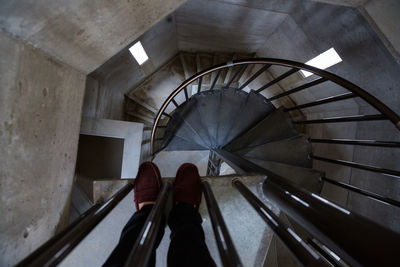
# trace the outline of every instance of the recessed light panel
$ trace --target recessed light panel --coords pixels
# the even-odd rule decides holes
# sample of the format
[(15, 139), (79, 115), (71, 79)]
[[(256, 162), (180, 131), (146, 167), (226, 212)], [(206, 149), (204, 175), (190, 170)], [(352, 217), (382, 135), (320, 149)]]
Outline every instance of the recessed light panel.
[(140, 41), (139, 41), (136, 43), (131, 47), (129, 49), (130, 52), (138, 63), (140, 65), (141, 65), (147, 61), (149, 59)]
[[(305, 63), (305, 64), (322, 69), (325, 69), (334, 65), (342, 61), (342, 60), (333, 47), (314, 58)], [(300, 71), (304, 77), (308, 77), (314, 74), (312, 73), (304, 70), (300, 70)]]

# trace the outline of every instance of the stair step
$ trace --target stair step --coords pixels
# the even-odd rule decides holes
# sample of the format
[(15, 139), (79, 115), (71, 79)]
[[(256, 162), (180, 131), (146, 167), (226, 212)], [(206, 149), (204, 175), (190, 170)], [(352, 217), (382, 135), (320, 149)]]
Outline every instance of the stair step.
[(208, 132), (207, 128), (203, 125), (201, 118), (201, 116), (198, 111), (197, 106), (198, 108), (198, 102), (197, 98), (191, 98), (184, 108), (180, 109), (177, 115), (179, 115), (188, 125), (196, 134), (201, 140), (197, 143), (203, 146), (208, 148), (210, 147), (212, 143), (210, 138)]
[(129, 111), (126, 111), (125, 113), (132, 117), (138, 118), (140, 120), (144, 121), (148, 123), (148, 125), (152, 125), (154, 121), (154, 119), (152, 119), (144, 115), (137, 113)]
[(164, 150), (165, 151), (181, 151), (188, 150), (186, 151), (201, 150), (208, 150), (208, 148), (202, 146), (196, 143), (192, 142), (190, 142), (178, 136), (175, 136), (168, 144)]
[(196, 96), (197, 102), (197, 109), (201, 118), (200, 122), (205, 125), (208, 133), (209, 139), (211, 143), (211, 147), (217, 147), (218, 143), (217, 142), (218, 116), (220, 109), (221, 95), (219, 91), (206, 91), (202, 92)]
[(252, 158), (248, 158), (248, 160), (278, 175), (288, 179), (289, 181), (306, 189), (315, 193), (320, 193), (322, 189), (322, 182), (321, 178), (325, 176), (324, 173), (313, 169), (290, 165), (278, 162), (262, 160)]
[(177, 136), (189, 142), (193, 142), (205, 148), (209, 146), (207, 139), (203, 139), (195, 130), (185, 119), (185, 115), (197, 112), (196, 105), (197, 101), (191, 99), (182, 106), (180, 107), (179, 112), (175, 112), (170, 120), (166, 129), (166, 134), (164, 138), (164, 145), (166, 145), (176, 136)]
[(247, 97), (244, 103), (240, 106), (241, 112), (234, 119), (234, 123), (231, 128), (228, 135), (226, 137), (227, 142), (230, 142), (245, 133), (260, 121), (274, 111), (275, 109), (273, 105), (265, 100), (265, 98), (258, 94), (253, 91), (247, 94)]
[(149, 105), (142, 100), (138, 98), (132, 94), (126, 94), (127, 98), (133, 101), (134, 103), (139, 105), (146, 109), (155, 115), (156, 113), (157, 115), (157, 110), (153, 107)]
[(239, 137), (235, 139), (232, 143), (225, 147), (228, 151), (234, 151), (250, 146), (255, 146), (269, 142), (276, 141), (282, 139), (286, 139), (298, 135), (298, 133), (291, 121), (290, 116), (280, 108), (281, 109), (276, 110), (248, 131)]
[(312, 164), (312, 161), (309, 155), (311, 154), (311, 145), (306, 136), (302, 135), (298, 135), (298, 136), (285, 139), (278, 141), (252, 147), (245, 148), (234, 152), (250, 160), (253, 159), (259, 159), (267, 161), (273, 161), (302, 167), (311, 168)]
[(217, 143), (221, 148), (231, 140), (226, 139), (229, 135), (232, 128), (235, 123), (237, 117), (242, 112), (241, 108), (244, 104), (246, 100), (246, 93), (240, 90), (232, 89), (221, 89), (221, 100), (220, 109), (218, 115)]

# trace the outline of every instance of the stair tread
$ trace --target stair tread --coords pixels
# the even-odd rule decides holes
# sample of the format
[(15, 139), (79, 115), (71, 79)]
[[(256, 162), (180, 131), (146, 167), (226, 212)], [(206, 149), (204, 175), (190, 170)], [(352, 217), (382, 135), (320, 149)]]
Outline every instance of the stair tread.
[(221, 96), (218, 90), (213, 91), (204, 91), (196, 95), (195, 97), (197, 100), (197, 110), (200, 116), (200, 122), (208, 127), (206, 127), (210, 141), (211, 142), (210, 147), (217, 147), (218, 143), (217, 142), (218, 116), (220, 106)]
[(221, 89), (221, 102), (220, 109), (218, 115), (217, 144), (222, 147), (229, 142), (228, 137), (238, 115), (240, 115), (242, 105), (246, 102), (246, 93), (240, 90), (229, 88), (226, 89)]
[(190, 142), (178, 136), (174, 136), (174, 137), (163, 150), (166, 151), (176, 151), (189, 150), (187, 151), (196, 150), (194, 151), (201, 150), (208, 150), (208, 148), (202, 146), (196, 143), (192, 142)]
[(262, 160), (279, 162), (292, 165), (305, 167), (310, 169), (312, 165), (312, 161), (309, 156), (311, 153), (311, 145), (308, 139), (305, 135), (298, 135), (290, 138), (264, 144), (253, 147), (249, 147), (233, 152), (249, 159), (251, 158), (260, 159)]
[(280, 108), (271, 113), (265, 118), (258, 123), (252, 128), (237, 138), (224, 148), (230, 151), (234, 151), (250, 146), (255, 146), (269, 142), (276, 141), (292, 137), (298, 135), (298, 133), (291, 121), (290, 116)]
[(234, 123), (229, 131), (229, 133), (226, 137), (226, 143), (229, 144), (233, 140), (242, 135), (250, 129), (261, 120), (267, 116), (273, 111), (275, 110), (274, 106), (270, 103), (266, 101), (264, 97), (252, 91), (248, 93), (245, 101), (241, 107), (241, 112), (234, 119)]
[(196, 139), (198, 144), (203, 145), (201, 146), (210, 148), (211, 144), (209, 135), (207, 130), (202, 123), (200, 115), (197, 108), (198, 104), (198, 100), (195, 98), (190, 98), (188, 102), (186, 102), (184, 107), (177, 112), (177, 115), (181, 117), (192, 131), (195, 132), (195, 136), (191, 137)]
[[(209, 148), (209, 141), (203, 137), (198, 133), (194, 127), (195, 126), (197, 109), (196, 108), (197, 100), (189, 99), (191, 100), (187, 102), (182, 106), (180, 107), (179, 112), (175, 112), (172, 116), (172, 118), (168, 124), (166, 131), (166, 134), (164, 138), (164, 145), (166, 145), (173, 140), (175, 136), (177, 136), (189, 142), (193, 142), (205, 148)], [(187, 117), (189, 119), (194, 119), (193, 125), (189, 124), (191, 123), (187, 121)]]
[(322, 188), (322, 182), (321, 178), (325, 176), (323, 172), (318, 171), (311, 168), (306, 168), (298, 166), (295, 166), (278, 162), (256, 159), (252, 158), (248, 158), (248, 160), (259, 166), (271, 171), (272, 172), (289, 180), (297, 185), (299, 185), (310, 191), (317, 193), (320, 193)]

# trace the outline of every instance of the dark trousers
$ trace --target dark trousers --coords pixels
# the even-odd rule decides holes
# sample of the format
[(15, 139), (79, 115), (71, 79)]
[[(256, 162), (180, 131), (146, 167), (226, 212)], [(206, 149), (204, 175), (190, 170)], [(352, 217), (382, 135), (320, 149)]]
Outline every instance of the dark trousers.
[[(168, 257), (167, 262), (169, 267), (182, 266), (202, 266), (200, 267), (217, 266), (210, 255), (207, 247), (205, 243), (205, 239), (204, 232), (201, 225), (202, 221), (200, 214), (192, 205), (184, 203), (180, 203), (171, 210), (169, 215), (168, 224), (171, 230), (171, 240), (168, 252)], [(153, 206), (154, 205), (147, 205), (133, 215), (125, 226), (122, 231), (120, 240), (118, 244), (103, 266), (123, 266), (135, 242), (138, 237), (143, 226)], [(155, 266), (156, 249), (159, 245), (164, 234), (165, 224), (165, 218), (163, 218), (158, 235), (157, 234), (156, 243), (149, 262), (149, 267)]]

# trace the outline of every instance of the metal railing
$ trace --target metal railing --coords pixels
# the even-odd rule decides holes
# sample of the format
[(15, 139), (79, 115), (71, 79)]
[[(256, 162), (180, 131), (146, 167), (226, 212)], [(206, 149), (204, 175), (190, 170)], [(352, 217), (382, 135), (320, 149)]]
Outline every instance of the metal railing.
[(209, 176), (219, 176), (220, 172), (221, 163), (221, 159), (219, 158), (217, 154), (212, 151), (210, 151), (207, 167), (207, 170), (206, 175)]
[[(165, 129), (166, 125), (160, 125), (161, 117), (165, 116), (171, 120), (172, 116), (166, 112), (167, 107), (173, 102), (175, 109), (180, 106), (175, 99), (181, 91), (185, 91), (185, 101), (191, 98), (189, 97), (186, 89), (193, 83), (197, 82), (197, 93), (201, 92), (204, 76), (209, 75), (215, 72), (214, 78), (211, 82), (211, 87), (206, 90), (213, 90), (223, 69), (232, 69), (236, 66), (239, 66), (227, 84), (223, 84), (223, 88), (228, 88), (239, 74), (243, 73), (249, 65), (262, 65), (259, 69), (242, 84), (238, 86), (238, 90), (242, 90), (266, 71), (273, 66), (281, 66), (290, 68), (290, 69), (271, 81), (255, 90), (257, 94), (301, 70), (305, 70), (314, 74), (319, 77), (313, 81), (305, 83), (287, 91), (271, 97), (266, 100), (273, 101), (310, 88), (317, 85), (330, 81), (348, 90), (350, 92), (321, 99), (312, 102), (291, 107), (284, 108), (285, 111), (289, 112), (315, 106), (323, 105), (352, 98), (358, 97), (362, 99), (377, 110), (380, 114), (342, 116), (338, 117), (293, 121), (294, 124), (315, 124), (352, 122), (365, 121), (388, 120), (392, 122), (396, 128), (400, 130), (400, 116), (398, 115), (378, 99), (356, 85), (332, 73), (298, 62), (280, 59), (264, 58), (234, 60), (224, 64), (216, 65), (194, 75), (185, 81), (176, 89), (171, 93), (162, 105), (155, 118), (151, 133), (150, 142), (150, 149), (153, 156), (158, 152), (164, 149), (165, 145), (156, 151), (154, 143), (163, 141), (163, 137), (159, 137), (155, 138), (157, 131), (162, 128)], [(336, 139), (316, 139), (310, 138), (311, 144), (320, 143), (326, 143), (340, 145), (349, 145), (400, 148), (400, 142), (376, 140)], [(313, 155), (314, 159), (344, 166), (400, 177), (400, 171), (387, 169), (355, 162), (338, 159), (330, 159), (317, 155)], [(334, 185), (349, 189), (343, 185), (338, 183)]]
[[(265, 180), (264, 193), (272, 199), (291, 217), (296, 217), (303, 227), (309, 231), (314, 237), (306, 242), (295, 237), (287, 235), (287, 228), (258, 200), (237, 180), (233, 181), (233, 185), (238, 189), (294, 254), (300, 262), (307, 266), (321, 266), (327, 263), (336, 266), (342, 266), (343, 261), (355, 266), (367, 266), (376, 261), (376, 254), (384, 262), (389, 263), (393, 261), (396, 254), (393, 250), (396, 240), (400, 240), (398, 234), (386, 229), (367, 219), (334, 204), (328, 200), (314, 194), (295, 187), (285, 179), (242, 158), (221, 149), (212, 148), (209, 155), (216, 155), (233, 168), (239, 174), (264, 174), (274, 178)], [(316, 119), (309, 119), (293, 121), (294, 124), (317, 124), (388, 120), (400, 131), (400, 117), (382, 102), (356, 85), (332, 73), (301, 63), (287, 60), (267, 58), (234, 60), (224, 64), (216, 65), (194, 75), (185, 81), (171, 93), (162, 105), (155, 118), (151, 133), (150, 145), (153, 156), (164, 148), (155, 149), (156, 133), (159, 129), (167, 127), (172, 112), (168, 114), (165, 110), (173, 103), (175, 110), (185, 103), (179, 103), (176, 99), (180, 92), (185, 91), (185, 102), (190, 99), (186, 89), (193, 83), (197, 83), (197, 90), (194, 94), (200, 93), (204, 87), (208, 90), (215, 90), (219, 77), (224, 69), (232, 69), (237, 66), (236, 71), (227, 84), (223, 84), (222, 89), (231, 87), (236, 78), (251, 65), (262, 65), (256, 72), (245, 81), (237, 86), (237, 90), (244, 89), (272, 66), (288, 66), (289, 70), (260, 87), (255, 89), (255, 93), (260, 93), (301, 70), (305, 70), (319, 76), (314, 80), (303, 84), (284, 92), (268, 98), (270, 102), (313, 87), (329, 81), (335, 83), (349, 92), (320, 99), (312, 102), (284, 108), (285, 112), (290, 112), (354, 98), (360, 98), (377, 110), (378, 114), (344, 116)], [(320, 143), (373, 147), (400, 148), (400, 142), (375, 140), (337, 139), (320, 139), (310, 138), (311, 144)], [(377, 173), (400, 177), (400, 171), (392, 170), (341, 159), (331, 159), (316, 155), (311, 155), (313, 159), (339, 165)], [(399, 201), (344, 183), (323, 177), (323, 181), (350, 191), (395, 207), (399, 207)], [(334, 236), (334, 232), (347, 232), (339, 227), (349, 223), (353, 230), (361, 235), (368, 229), (373, 229), (374, 233), (368, 241), (364, 237), (358, 238), (355, 234), (351, 238), (344, 236)], [(330, 214), (335, 219), (340, 220), (341, 224), (327, 223), (331, 229), (320, 229), (316, 226), (325, 222), (320, 214)], [(301, 213), (303, 207), (299, 206), (298, 195), (307, 200), (314, 213), (315, 218), (311, 218), (309, 212)], [(211, 87), (204, 86), (205, 75), (216, 73), (210, 81)], [(292, 192), (285, 195), (266, 188), (267, 183), (270, 188), (275, 188), (281, 192)], [(167, 124), (159, 125), (163, 116), (167, 116)], [(386, 241), (386, 246), (376, 249), (375, 245)], [(340, 256), (339, 260), (333, 256), (335, 251)], [(159, 135), (157, 140), (164, 139)], [(364, 225), (357, 229), (358, 224)], [(318, 217), (320, 221), (313, 220)], [(322, 262), (318, 257), (323, 257)], [(324, 210), (319, 213), (318, 209)]]
[(166, 101), (162, 105), (155, 118), (151, 134), (151, 140), (150, 145), (152, 154), (158, 153), (155, 150), (155, 141), (156, 131), (161, 127), (166, 125), (159, 125), (163, 115), (171, 119), (171, 115), (165, 111), (172, 102), (176, 109), (179, 105), (175, 99), (180, 92), (184, 91), (186, 101), (190, 98), (187, 89), (190, 84), (197, 82), (197, 94), (202, 90), (203, 77), (216, 71), (217, 74), (211, 82), (211, 87), (207, 90), (214, 90), (217, 81), (222, 70), (239, 66), (239, 68), (232, 77), (234, 77), (223, 87), (229, 87), (237, 76), (245, 70), (244, 66), (253, 65), (264, 65), (245, 82), (237, 89), (242, 90), (272, 66), (279, 66), (288, 67), (291, 69), (266, 84), (255, 90), (258, 93), (281, 81), (300, 70), (305, 70), (321, 77), (277, 95), (269, 98), (269, 102), (299, 92), (328, 81), (332, 82), (348, 90), (349, 93), (330, 97), (294, 107), (287, 108), (288, 111), (301, 109), (313, 106), (326, 104), (337, 101), (358, 97), (362, 99), (377, 110), (380, 114), (347, 116), (332, 118), (327, 118), (316, 120), (293, 121), (298, 124), (323, 123), (345, 122), (358, 121), (383, 120), (390, 120), (400, 131), (400, 117), (393, 111), (378, 99), (356, 85), (334, 74), (302, 63), (288, 60), (268, 58), (256, 58), (252, 59), (234, 60), (224, 64), (216, 65), (194, 75), (185, 81), (167, 97)]
[(101, 222), (111, 211), (133, 188), (133, 184), (130, 183), (126, 185), (102, 205), (96, 204), (78, 218), (64, 230), (52, 238), (23, 260), (16, 266), (24, 267), (28, 266), (31, 267), (56, 266), (91, 232), (97, 224)]

